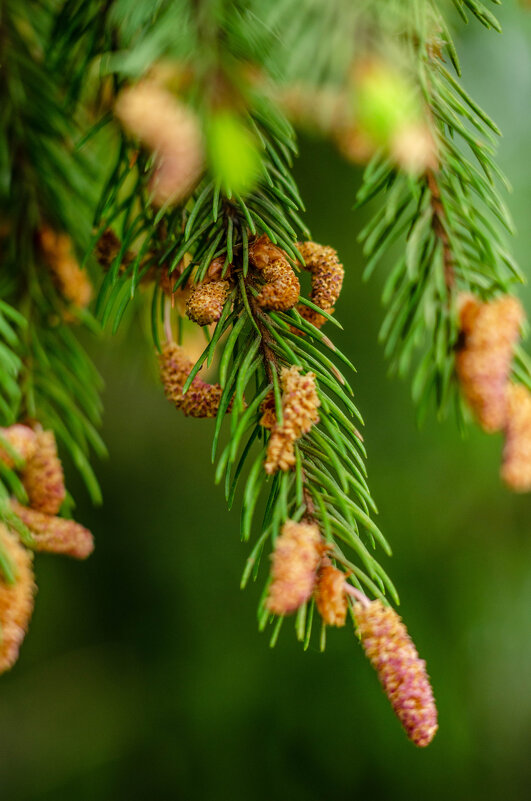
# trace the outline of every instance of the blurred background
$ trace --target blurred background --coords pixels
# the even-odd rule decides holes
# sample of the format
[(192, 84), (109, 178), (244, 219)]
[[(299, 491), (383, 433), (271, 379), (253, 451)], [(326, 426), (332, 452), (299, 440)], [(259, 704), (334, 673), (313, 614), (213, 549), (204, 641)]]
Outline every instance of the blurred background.
[[(452, 419), (439, 425), (432, 416), (418, 431), (407, 383), (388, 379), (377, 334), (382, 315), (380, 297), (384, 269), (367, 285), (361, 284), (362, 263), (356, 237), (371, 211), (351, 212), (360, 175), (320, 141), (303, 140), (296, 170), (314, 239), (337, 247), (348, 272), (337, 312), (346, 329), (336, 340), (359, 368), (354, 385), (366, 425), (370, 485), (380, 509), (380, 525), (395, 548), (392, 563), (385, 562), (401, 593), (401, 611), (431, 674), (440, 713), (440, 731), (428, 750), (418, 750), (406, 740), (350, 628), (330, 632), (324, 655), (314, 646), (305, 654), (286, 625), (275, 650), (257, 630), (255, 614), (259, 585), (241, 592), (238, 585), (248, 550), (238, 539), (238, 509), (228, 513), (209, 461), (211, 423), (186, 420), (167, 403), (158, 384), (153, 356), (141, 332), (130, 327), (118, 339), (89, 345), (106, 380), (104, 435), (112, 458), (97, 467), (105, 498), (103, 508), (92, 509), (73, 470), (68, 471), (69, 488), (78, 500), (77, 518), (96, 533), (97, 551), (85, 565), (39, 555), (36, 562), (39, 598), (19, 664), (0, 682), (0, 796), (10, 801), (133, 801), (137, 799), (203, 799), (316, 801), (324, 798), (407, 799), (529, 799), (531, 786), (531, 497), (511, 495), (500, 486), (498, 475), (501, 440), (474, 429), (462, 440)], [(466, 87), (504, 129), (499, 158), (515, 189), (509, 202), (520, 234), (513, 245), (524, 271), (531, 270), (531, 15), (511, 2), (500, 13), (505, 35), (489, 34), (474, 22), (457, 37)], [(531, 313), (531, 295), (525, 287), (521, 294)]]

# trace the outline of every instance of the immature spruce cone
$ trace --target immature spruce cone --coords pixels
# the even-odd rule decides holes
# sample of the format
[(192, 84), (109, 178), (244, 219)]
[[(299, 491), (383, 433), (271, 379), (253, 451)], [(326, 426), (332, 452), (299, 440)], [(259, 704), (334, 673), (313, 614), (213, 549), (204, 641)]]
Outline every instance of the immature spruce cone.
[(315, 592), (315, 599), (318, 610), (325, 624), (331, 626), (336, 626), (340, 627), (345, 625), (348, 607), (347, 598), (345, 591), (345, 574), (340, 570), (330, 564), (323, 564), (319, 572)]
[(204, 157), (201, 132), (198, 119), (195, 114), (172, 94), (153, 81), (145, 80), (122, 91), (115, 106), (116, 114), (126, 129), (137, 137), (156, 153), (158, 163), (153, 178), (152, 186), (155, 204), (161, 205), (167, 202), (176, 203), (188, 196), (199, 181), (204, 165)]
[(518, 339), (520, 326), (524, 318), (523, 310), (518, 300), (509, 294), (489, 302), (483, 303), (472, 296), (463, 296), (460, 314), (460, 327), (465, 342), (456, 355), (456, 369), (465, 398), (485, 431), (492, 432), (500, 430), (504, 427), (507, 416), (507, 387), (514, 347)]
[(372, 665), (376, 671), (385, 692), (408, 737), (418, 746), (423, 747), (429, 745), (437, 730), (437, 711), (424, 660), (421, 660), (405, 626), (395, 611), (378, 600), (371, 602), (367, 607), (358, 602), (354, 608), (354, 614), (363, 647)]
[(315, 385), (315, 375), (311, 372), (302, 375), (298, 372), (302, 369), (296, 365), (289, 368), (283, 368), (281, 373), (283, 424), (275, 423), (268, 444), (265, 469), (268, 474), (274, 473), (279, 469), (285, 471), (295, 465), (294, 443), (311, 429), (312, 425), (319, 421), (317, 410), (320, 404)]
[[(310, 272), (312, 277), (311, 281), (312, 285), (310, 298), (314, 304), (330, 314), (334, 312), (334, 306), (338, 299), (341, 291), (344, 275), (344, 269), (337, 257), (337, 252), (332, 248), (309, 241), (298, 243), (297, 247), (305, 262), (304, 268)], [(326, 318), (308, 307), (300, 304), (297, 309), (301, 315), (319, 329), (326, 322)]]
[(274, 391), (269, 392), (260, 405), (260, 411), (262, 415), (260, 419), (259, 424), (263, 427), (271, 430), (274, 426), (276, 422), (276, 409)]
[(185, 415), (200, 418), (217, 416), (222, 390), (220, 384), (207, 384), (196, 376), (186, 394), (182, 394), (183, 387), (193, 367), (193, 363), (188, 358), (181, 347), (173, 342), (168, 342), (164, 346), (159, 356), (160, 373), (166, 396), (177, 408), (182, 410)]
[(502, 480), (513, 490), (519, 492), (531, 492), (531, 393), (523, 385), (510, 383), (508, 389), (508, 411), (505, 432), (505, 442), (501, 472)]
[(74, 306), (78, 308), (85, 308), (89, 305), (92, 295), (92, 286), (86, 271), (80, 267), (73, 253), (72, 242), (69, 236), (55, 231), (46, 225), (39, 230), (38, 240), (46, 264), (59, 291), (64, 298)]
[(249, 262), (258, 270), (262, 270), (276, 261), (280, 259), (286, 259), (286, 254), (282, 249), (271, 242), (267, 235), (263, 234), (252, 241), (249, 246)]
[(220, 318), (226, 301), (230, 291), (230, 283), (226, 280), (216, 280), (205, 283), (201, 283), (192, 287), (191, 291), (186, 304), (186, 313), (189, 319), (202, 326), (217, 322)]
[(267, 610), (278, 615), (284, 615), (295, 611), (311, 597), (315, 585), (316, 573), (321, 556), (322, 544), (321, 536), (317, 525), (310, 523), (299, 523), (288, 519), (284, 524), (281, 535), (276, 540), (272, 557), (272, 579), (266, 604)]
[(266, 235), (262, 235), (254, 240), (249, 247), (249, 260), (251, 264), (261, 275), (265, 283), (261, 288), (256, 299), (257, 304), (263, 308), (271, 310), (286, 311), (293, 307), (297, 303), (300, 293), (300, 283), (295, 273), (289, 263), (283, 250), (272, 243)]
[(285, 258), (280, 258), (265, 266), (261, 272), (261, 276), (266, 283), (260, 289), (256, 299), (257, 304), (261, 307), (269, 310), (286, 311), (294, 307), (300, 297), (300, 283), (292, 268)]
[(99, 264), (106, 270), (109, 270), (121, 249), (121, 244), (119, 239), (112, 229), (107, 228), (101, 235), (97, 241), (94, 252), (95, 257)]
[(8, 584), (0, 574), (0, 673), (10, 669), (18, 658), (19, 650), (27, 630), (33, 609), (34, 597), (36, 590), (32, 565), (33, 556), (4, 525), (0, 523), (0, 546), (7, 554), (15, 566), (16, 582), (12, 585)]
[[(32, 457), (35, 453), (37, 448), (37, 440), (35, 432), (27, 426), (20, 424), (15, 424), (7, 428), (0, 428), (0, 434), (3, 439), (7, 441), (22, 460), (26, 461)], [(8, 468), (14, 468), (14, 461), (0, 443), (0, 459)]]
[(39, 511), (52, 515), (58, 512), (64, 500), (66, 492), (65, 490), (63, 469), (57, 454), (55, 437), (52, 431), (38, 431), (36, 435), (37, 448), (35, 454), (27, 462), (22, 474), (22, 481), (28, 495), (30, 506)]
[(11, 504), (12, 510), (22, 521), (32, 533), (34, 542), (33, 548), (37, 551), (53, 553), (69, 556), (78, 559), (85, 559), (94, 551), (93, 537), (90, 531), (73, 520), (53, 516), (24, 506), (12, 499)]

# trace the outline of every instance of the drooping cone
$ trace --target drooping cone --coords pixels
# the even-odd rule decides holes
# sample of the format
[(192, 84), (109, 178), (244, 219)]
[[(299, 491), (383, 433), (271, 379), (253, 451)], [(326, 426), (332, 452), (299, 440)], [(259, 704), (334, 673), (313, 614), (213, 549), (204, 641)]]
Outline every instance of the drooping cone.
[(505, 430), (505, 442), (501, 472), (501, 477), (508, 487), (517, 492), (531, 492), (531, 394), (528, 389), (519, 384), (510, 384), (508, 388), (508, 409), (507, 422)]
[(36, 588), (32, 566), (33, 556), (4, 525), (0, 523), (0, 545), (7, 554), (14, 565), (16, 573), (14, 585), (8, 584), (4, 577), (0, 574), (0, 673), (10, 669), (16, 661), (32, 614)]
[(183, 387), (193, 367), (193, 363), (186, 355), (182, 347), (173, 342), (168, 342), (163, 347), (159, 357), (159, 363), (160, 373), (166, 396), (179, 409), (186, 415), (199, 418), (215, 417), (218, 411), (222, 393), (221, 385), (217, 384), (209, 384), (203, 381), (196, 376), (187, 392), (183, 395)]
[(91, 532), (76, 521), (46, 514), (24, 506), (12, 499), (11, 504), (12, 509), (32, 533), (34, 542), (33, 548), (37, 551), (60, 554), (79, 559), (86, 559), (94, 551), (94, 542)]
[(330, 564), (324, 564), (319, 571), (317, 583), (315, 590), (315, 599), (318, 610), (325, 624), (331, 626), (336, 626), (340, 627), (345, 625), (348, 608), (347, 597), (345, 590), (345, 575), (342, 571)]
[(484, 304), (472, 295), (463, 295), (460, 300), (460, 323), (463, 345), (456, 355), (456, 368), (463, 392), (468, 403), (483, 429), (488, 432), (500, 431), (504, 426), (507, 416), (507, 390), (513, 351), (519, 336), (519, 330), (524, 318), (524, 313), (521, 305), (515, 297), (506, 295)]
[(376, 672), (385, 692), (409, 739), (420, 747), (425, 747), (431, 742), (438, 728), (436, 707), (424, 660), (421, 660), (405, 626), (396, 612), (378, 600), (365, 605), (358, 602), (353, 609), (358, 631), (365, 652)]

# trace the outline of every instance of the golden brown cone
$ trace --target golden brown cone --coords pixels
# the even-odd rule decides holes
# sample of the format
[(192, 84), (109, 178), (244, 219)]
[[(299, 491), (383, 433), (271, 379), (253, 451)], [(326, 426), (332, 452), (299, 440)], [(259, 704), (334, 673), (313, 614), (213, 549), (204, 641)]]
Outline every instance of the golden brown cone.
[(267, 610), (278, 615), (284, 615), (295, 611), (312, 596), (322, 549), (322, 539), (317, 525), (305, 522), (298, 523), (292, 520), (287, 520), (282, 528), (282, 532), (275, 542), (272, 558), (272, 578), (266, 603)]
[[(329, 314), (333, 314), (335, 304), (339, 297), (342, 287), (344, 275), (344, 269), (338, 258), (337, 253), (333, 248), (308, 241), (298, 243), (297, 247), (305, 262), (304, 268), (311, 273), (311, 292), (310, 297), (311, 301)], [(300, 303), (298, 310), (301, 315), (319, 329), (326, 321), (326, 317)]]
[(230, 285), (229, 281), (221, 279), (198, 284), (192, 287), (186, 305), (186, 313), (189, 319), (201, 326), (207, 325), (216, 322), (220, 319), (224, 306), (230, 291)]
[(295, 460), (294, 443), (311, 429), (312, 425), (319, 421), (317, 410), (320, 404), (315, 383), (315, 375), (311, 372), (300, 375), (300, 367), (294, 365), (290, 368), (283, 368), (281, 374), (283, 424), (275, 421), (268, 444), (265, 465), (265, 469), (268, 474), (275, 473), (278, 469), (285, 471), (294, 466)]
[(219, 408), (222, 391), (220, 384), (209, 384), (203, 381), (196, 376), (186, 394), (182, 392), (185, 383), (193, 367), (193, 363), (186, 355), (182, 347), (173, 342), (169, 342), (164, 345), (159, 357), (159, 363), (160, 373), (166, 396), (177, 408), (182, 410), (185, 415), (200, 418), (216, 416)]
[(340, 627), (345, 625), (348, 608), (347, 596), (345, 592), (345, 574), (340, 570), (329, 563), (322, 565), (319, 571), (315, 592), (315, 599), (318, 610), (325, 624), (331, 626), (336, 626)]
[(4, 577), (0, 574), (0, 674), (13, 666), (17, 659), (32, 614), (36, 589), (32, 565), (33, 556), (4, 525), (0, 523), (0, 547), (4, 550), (15, 567), (16, 577), (16, 582), (12, 586), (6, 582)]
[(286, 311), (294, 307), (298, 301), (300, 294), (300, 283), (292, 268), (284, 257), (273, 261), (262, 269), (261, 276), (266, 282), (260, 289), (256, 299), (257, 304), (264, 309), (282, 311)]
[(514, 348), (518, 340), (520, 327), (524, 319), (524, 313), (520, 302), (512, 295), (505, 295), (492, 301), (483, 303), (472, 295), (462, 295), (460, 299), (460, 325), (463, 343), (456, 356), (456, 370), (464, 396), (483, 429), (488, 432), (498, 431), (504, 428), (507, 417), (507, 388)]
[(64, 500), (66, 493), (62, 466), (57, 451), (55, 437), (52, 431), (38, 431), (36, 435), (37, 447), (33, 456), (27, 461), (21, 477), (29, 499), (29, 505), (36, 510), (52, 515), (58, 512)]
[(505, 433), (505, 441), (501, 474), (502, 479), (508, 487), (517, 492), (531, 492), (531, 394), (527, 388), (522, 385), (511, 383), (508, 388), (508, 412)]
[(89, 305), (92, 295), (92, 286), (86, 270), (81, 269), (74, 255), (71, 239), (66, 234), (57, 232), (47, 226), (42, 226), (38, 235), (39, 244), (46, 264), (61, 295), (76, 308), (85, 308)]
[(31, 531), (34, 543), (32, 547), (37, 551), (53, 553), (69, 556), (78, 559), (85, 559), (94, 551), (94, 541), (90, 531), (75, 521), (43, 513), (24, 506), (12, 499), (11, 506), (13, 511)]
[(282, 249), (271, 242), (267, 235), (263, 234), (255, 239), (249, 246), (249, 262), (258, 270), (262, 270), (274, 262), (280, 259), (286, 259), (286, 254)]

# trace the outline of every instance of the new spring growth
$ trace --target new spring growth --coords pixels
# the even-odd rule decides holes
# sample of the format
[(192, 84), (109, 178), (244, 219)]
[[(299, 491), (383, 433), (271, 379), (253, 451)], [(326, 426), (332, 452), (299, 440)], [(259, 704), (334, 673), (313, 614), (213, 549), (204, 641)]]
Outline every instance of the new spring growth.
[(0, 674), (10, 669), (16, 661), (32, 614), (36, 589), (32, 565), (33, 555), (19, 541), (15, 534), (11, 533), (4, 524), (0, 524), (0, 550), (8, 559), (13, 568), (13, 582), (9, 581), (5, 575), (0, 574)]
[(369, 58), (357, 64), (354, 74), (354, 94), (355, 98), (354, 119), (355, 128), (358, 133), (358, 150), (360, 137), (364, 143), (364, 150), (369, 153), (384, 149), (400, 168), (416, 176), (437, 167), (437, 154), (435, 141), (427, 122), (418, 93), (405, 74), (392, 65), (378, 58)]
[(424, 660), (420, 659), (417, 651), (401, 619), (393, 609), (383, 604), (380, 600), (370, 601), (352, 587), (350, 592), (359, 600), (354, 606), (354, 615), (361, 642), (366, 654), (375, 670), (386, 694), (409, 739), (419, 747), (425, 747), (431, 742), (438, 728), (436, 707)]
[(300, 374), (301, 367), (295, 365), (289, 368), (282, 368), (281, 375), (282, 397), (282, 421), (276, 420), (272, 428), (267, 450), (265, 469), (268, 474), (272, 474), (279, 470), (286, 471), (295, 465), (295, 442), (310, 430), (313, 425), (319, 422), (318, 410), (320, 402), (317, 392), (314, 373)]
[(204, 151), (201, 130), (196, 115), (170, 92), (154, 80), (145, 80), (122, 91), (116, 103), (115, 112), (122, 124), (129, 133), (136, 137), (154, 153), (156, 166), (150, 182), (154, 204), (177, 203), (187, 197), (198, 183), (204, 168)]

